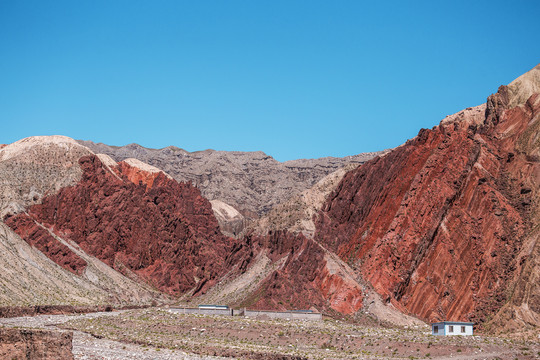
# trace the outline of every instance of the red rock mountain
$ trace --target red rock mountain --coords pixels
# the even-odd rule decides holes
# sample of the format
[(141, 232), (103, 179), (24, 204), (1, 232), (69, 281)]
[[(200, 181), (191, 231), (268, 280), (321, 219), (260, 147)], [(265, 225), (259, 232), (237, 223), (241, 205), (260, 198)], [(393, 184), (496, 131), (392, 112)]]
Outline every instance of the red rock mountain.
[[(538, 252), (540, 157), (540, 110), (539, 81), (540, 65), (530, 72), (488, 98), (487, 105), (467, 109), (444, 120), (431, 130), (421, 129), (418, 136), (387, 154), (373, 160), (346, 174), (334, 192), (330, 195), (317, 218), (315, 239), (345, 260), (388, 302), (405, 312), (430, 320), (464, 320), (485, 321), (509, 302), (516, 302), (507, 314), (517, 322), (539, 325), (540, 304)], [(524, 98), (524, 87), (529, 91)]]
[(29, 207), (26, 212), (6, 217), (5, 222), (19, 235), (69, 271), (80, 273), (84, 270), (85, 262), (79, 258), (64, 245), (54, 239), (54, 235), (75, 243), (87, 253), (94, 256), (121, 272), (133, 272), (167, 294), (177, 295), (193, 289), (195, 293), (209, 286), (226, 271), (224, 262), (235, 241), (221, 234), (209, 201), (202, 197), (199, 190), (189, 184), (176, 182), (161, 172), (150, 173), (123, 162), (112, 168), (104, 165), (96, 155), (80, 157), (79, 163), (83, 171), (81, 181), (74, 186), (64, 187), (56, 194), (45, 197), (41, 203)]
[(295, 234), (285, 231), (271, 231), (266, 236), (247, 235), (236, 256), (236, 263), (241, 264), (233, 276), (238, 276), (251, 268), (256, 268), (263, 257), (270, 264), (269, 271), (261, 271), (256, 274), (260, 279), (246, 296), (231, 302), (235, 306), (271, 310), (308, 309), (312, 308), (329, 313), (353, 314), (361, 308), (364, 295), (364, 291), (361, 284), (356, 281), (348, 268), (316, 242), (299, 234)]
[[(29, 251), (14, 251), (20, 238), (63, 268), (62, 276), (88, 280), (97, 286), (104, 281), (98, 274), (111, 274), (114, 268), (132, 282), (116, 277), (106, 284), (148, 284), (172, 296), (203, 296), (195, 300), (266, 309), (314, 308), (332, 314), (355, 314), (362, 310), (384, 320), (410, 314), (426, 320), (487, 320), (499, 328), (538, 327), (540, 323), (540, 248), (539, 239), (540, 121), (540, 65), (488, 98), (487, 104), (465, 110), (447, 118), (431, 130), (422, 129), (416, 138), (336, 178), (333, 191), (314, 190), (304, 210), (298, 201), (288, 202), (286, 214), (273, 213), (263, 228), (271, 231), (265, 234), (249, 234), (238, 240), (223, 235), (209, 203), (191, 183), (178, 182), (159, 170), (132, 158), (118, 163), (66, 138), (24, 140), (0, 149), (0, 215), (6, 215), (0, 223), (0, 247), (22, 256)], [(300, 228), (284, 229), (285, 224), (295, 224), (281, 218), (296, 213), (306, 223), (305, 214), (314, 214), (305, 238)], [(151, 297), (144, 289), (127, 297)], [(224, 216), (233, 213), (221, 203)], [(38, 281), (30, 282), (29, 288), (39, 288)], [(17, 268), (17, 275), (27, 268), (24, 264)]]

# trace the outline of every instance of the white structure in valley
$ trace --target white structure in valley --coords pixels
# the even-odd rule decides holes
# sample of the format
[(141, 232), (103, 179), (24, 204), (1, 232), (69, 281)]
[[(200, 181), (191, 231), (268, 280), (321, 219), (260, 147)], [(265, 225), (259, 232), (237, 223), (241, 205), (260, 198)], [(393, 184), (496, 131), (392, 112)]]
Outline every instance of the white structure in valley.
[(432, 335), (441, 335), (446, 336), (457, 335), (461, 335), (468, 336), (473, 335), (473, 327), (474, 323), (468, 322), (458, 322), (444, 321), (442, 322), (432, 323)]

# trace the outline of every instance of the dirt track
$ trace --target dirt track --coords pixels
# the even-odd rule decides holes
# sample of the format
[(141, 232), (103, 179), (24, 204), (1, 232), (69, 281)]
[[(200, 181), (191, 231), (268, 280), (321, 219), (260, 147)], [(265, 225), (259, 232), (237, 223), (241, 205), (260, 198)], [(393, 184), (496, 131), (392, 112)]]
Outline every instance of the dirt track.
[(74, 328), (73, 351), (75, 359), (96, 360), (126, 360), (130, 359), (157, 360), (187, 359), (192, 360), (237, 358), (250, 359), (448, 359), (456, 360), (507, 359), (537, 359), (540, 355), (540, 344), (537, 340), (527, 342), (483, 336), (461, 337), (432, 337), (425, 328), (407, 329), (394, 329), (360, 326), (333, 320), (317, 321), (295, 321), (260, 319), (250, 319), (238, 317), (210, 316), (174, 314), (166, 310), (153, 308), (77, 315), (42, 315), (38, 316), (0, 319), (0, 326), (9, 326), (54, 329), (64, 331)]

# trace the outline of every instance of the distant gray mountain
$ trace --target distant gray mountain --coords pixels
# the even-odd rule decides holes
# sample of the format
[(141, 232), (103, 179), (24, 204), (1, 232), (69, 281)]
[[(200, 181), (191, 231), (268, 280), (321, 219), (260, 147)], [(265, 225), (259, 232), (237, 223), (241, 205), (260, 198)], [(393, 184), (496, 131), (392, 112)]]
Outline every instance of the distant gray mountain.
[(152, 149), (133, 144), (120, 147), (86, 141), (78, 140), (78, 142), (96, 153), (107, 154), (117, 161), (121, 161), (127, 158), (135, 158), (165, 171), (179, 181), (190, 181), (201, 190), (202, 194), (210, 200), (219, 200), (232, 206), (247, 218), (256, 218), (270, 211), (274, 206), (311, 187), (325, 176), (348, 164), (361, 164), (383, 152), (373, 152), (340, 158), (330, 157), (315, 159), (304, 159), (280, 162), (260, 151), (255, 152), (222, 151), (208, 150), (192, 152), (172, 146), (161, 149)]

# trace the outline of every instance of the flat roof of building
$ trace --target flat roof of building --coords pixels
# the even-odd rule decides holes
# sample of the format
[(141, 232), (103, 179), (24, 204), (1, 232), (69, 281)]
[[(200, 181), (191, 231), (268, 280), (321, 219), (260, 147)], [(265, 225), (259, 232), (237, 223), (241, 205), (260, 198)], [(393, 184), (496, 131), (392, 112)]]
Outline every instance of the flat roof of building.
[(430, 324), (433, 325), (443, 324), (456, 325), (474, 325), (474, 323), (472, 322), (467, 322), (449, 321), (440, 321), (442, 322), (437, 322)]

